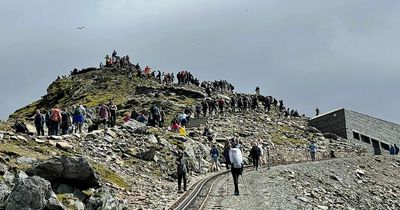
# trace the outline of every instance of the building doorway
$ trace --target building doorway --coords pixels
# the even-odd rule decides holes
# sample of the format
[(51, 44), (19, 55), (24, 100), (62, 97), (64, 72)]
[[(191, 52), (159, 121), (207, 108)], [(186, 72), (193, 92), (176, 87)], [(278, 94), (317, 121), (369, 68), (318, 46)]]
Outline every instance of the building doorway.
[(374, 155), (381, 155), (381, 150), (379, 141), (375, 140), (376, 139), (371, 139), (371, 142), (374, 149)]

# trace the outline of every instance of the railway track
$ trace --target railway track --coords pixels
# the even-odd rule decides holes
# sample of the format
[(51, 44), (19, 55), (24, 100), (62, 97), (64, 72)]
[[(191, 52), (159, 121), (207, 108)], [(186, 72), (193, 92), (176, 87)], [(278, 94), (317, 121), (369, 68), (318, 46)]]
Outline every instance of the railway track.
[[(222, 177), (231, 171), (223, 171), (208, 177), (204, 179), (199, 181), (195, 184), (179, 199), (168, 209), (173, 210), (184, 210), (201, 209), (203, 208), (212, 189), (215, 183)], [(304, 161), (289, 161), (270, 163), (271, 167), (282, 165), (288, 165), (290, 164), (307, 162), (310, 160), (306, 160)], [(253, 166), (245, 166), (246, 171), (251, 171), (248, 169)], [(319, 160), (322, 161), (324, 160)]]

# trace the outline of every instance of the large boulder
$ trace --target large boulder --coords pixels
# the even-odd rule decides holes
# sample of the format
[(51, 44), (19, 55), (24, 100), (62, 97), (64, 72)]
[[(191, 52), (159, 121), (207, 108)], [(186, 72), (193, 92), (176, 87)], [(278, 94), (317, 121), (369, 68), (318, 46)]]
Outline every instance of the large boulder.
[(59, 157), (56, 157), (36, 164), (31, 168), (26, 171), (27, 174), (32, 176), (33, 175), (39, 176), (45, 179), (50, 181), (54, 186), (60, 184), (67, 184), (75, 187), (79, 189), (83, 189), (94, 188), (100, 187), (100, 183), (98, 175), (88, 162), (82, 157), (72, 157), (63, 156)]
[(67, 209), (57, 200), (56, 196), (52, 190), (50, 182), (40, 177), (32, 176), (21, 180), (16, 184), (8, 198), (7, 201), (5, 210), (24, 210), (39, 209), (58, 210), (62, 210)]
[(147, 132), (147, 126), (143, 123), (139, 122), (135, 120), (131, 120), (133, 121), (126, 122), (121, 126), (130, 132), (140, 134), (146, 134)]

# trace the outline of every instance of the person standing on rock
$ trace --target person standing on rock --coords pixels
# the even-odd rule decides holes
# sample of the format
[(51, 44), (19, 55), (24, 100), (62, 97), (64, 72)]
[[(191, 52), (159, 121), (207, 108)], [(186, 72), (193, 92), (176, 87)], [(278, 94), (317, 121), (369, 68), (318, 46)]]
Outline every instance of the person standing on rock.
[(106, 127), (107, 126), (107, 122), (109, 118), (110, 115), (110, 111), (108, 107), (103, 103), (104, 104), (101, 104), (99, 112), (100, 122), (101, 123)]
[(260, 88), (257, 86), (255, 90), (256, 94), (256, 97), (260, 96)]
[(317, 117), (320, 113), (320, 111), (318, 107), (317, 106), (315, 112), (316, 110), (316, 115)]
[(109, 101), (110, 117), (110, 127), (114, 127), (116, 124), (116, 117), (117, 107), (111, 99)]
[(39, 109), (37, 109), (36, 112), (34, 122), (37, 132), (37, 135), (40, 136), (44, 136), (44, 127), (45, 119), (43, 115), (44, 114), (41, 114)]
[(254, 170), (258, 170), (259, 162), (261, 153), (260, 149), (255, 141), (252, 146), (252, 149), (250, 151), (250, 155), (253, 161), (253, 168)]
[(315, 161), (316, 157), (317, 147), (315, 143), (315, 141), (312, 141), (310, 145), (309, 144), (309, 148), (310, 156), (312, 161)]
[(60, 134), (64, 135), (68, 134), (69, 128), (71, 124), (70, 118), (70, 114), (66, 108), (61, 112), (62, 119), (61, 124), (60, 128), (61, 126), (61, 131), (62, 133)]
[(177, 160), (176, 162), (177, 166), (178, 185), (178, 193), (183, 193), (181, 186), (182, 180), (183, 182), (183, 190), (186, 191), (187, 189), (187, 175), (189, 172), (188, 164), (185, 158), (184, 159), (184, 154), (181, 150), (180, 152), (179, 150)]
[(52, 128), (51, 131), (51, 135), (58, 135), (59, 133), (59, 127), (62, 120), (61, 111), (58, 106), (57, 104), (51, 111), (50, 122)]
[(234, 195), (239, 196), (238, 178), (242, 173), (244, 164), (243, 163), (243, 158), (241, 150), (234, 145), (229, 151), (229, 158), (232, 164), (231, 171), (233, 177), (234, 187)]
[(86, 112), (85, 108), (81, 105), (79, 105), (75, 107), (73, 114), (73, 122), (75, 129), (74, 131), (76, 134), (78, 130), (80, 132), (78, 133), (82, 133), (82, 129), (85, 118)]

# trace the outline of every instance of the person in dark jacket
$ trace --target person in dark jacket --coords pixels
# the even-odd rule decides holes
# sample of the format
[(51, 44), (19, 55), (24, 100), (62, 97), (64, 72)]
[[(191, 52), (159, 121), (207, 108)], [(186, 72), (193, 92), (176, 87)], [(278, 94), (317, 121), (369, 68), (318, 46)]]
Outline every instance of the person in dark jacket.
[(389, 149), (390, 156), (391, 155), (395, 155), (395, 151), (396, 153), (395, 148), (392, 144)]
[(260, 148), (257, 145), (257, 143), (253, 143), (252, 150), (251, 148), (250, 155), (253, 161), (253, 169), (258, 170), (259, 163), (261, 152)]
[(180, 152), (179, 150), (178, 155), (176, 162), (177, 166), (178, 184), (178, 193), (183, 193), (182, 189), (181, 191), (181, 185), (183, 179), (183, 190), (186, 191), (187, 189), (187, 175), (189, 172), (188, 164), (185, 158), (184, 159), (184, 154), (181, 150)]
[(230, 142), (231, 141), (227, 140), (225, 142), (224, 152), (223, 150), (223, 155), (225, 159), (226, 169), (229, 170), (230, 168), (231, 163), (230, 161), (229, 154), (230, 146)]
[(395, 144), (394, 143), (395, 155), (398, 155), (400, 150), (398, 146)]
[(34, 121), (37, 132), (37, 135), (40, 136), (44, 136), (44, 127), (45, 119), (43, 115), (44, 114), (41, 114), (39, 109), (37, 109), (36, 112)]

